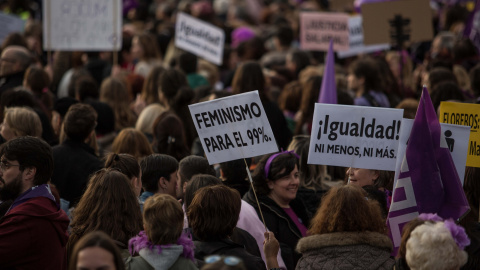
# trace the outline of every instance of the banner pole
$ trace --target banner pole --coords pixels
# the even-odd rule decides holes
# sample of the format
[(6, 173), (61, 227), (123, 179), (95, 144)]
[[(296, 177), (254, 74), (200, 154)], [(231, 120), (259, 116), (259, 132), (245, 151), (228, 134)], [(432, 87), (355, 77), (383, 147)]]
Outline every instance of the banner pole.
[[(118, 5), (120, 0), (114, 0), (113, 3), (114, 3), (113, 18), (114, 35), (113, 40), (114, 45), (113, 52), (113, 67), (117, 66), (118, 64), (118, 55), (117, 46), (119, 37), (119, 33), (117, 33), (117, 29), (118, 15), (117, 10), (118, 12)], [(121, 49), (120, 47), (119, 50)]]
[(244, 160), (246, 166), (246, 170), (250, 181), (251, 187), (255, 197), (257, 205), (258, 205), (260, 214), (261, 215), (262, 221), (265, 227), (265, 231), (268, 232), (268, 231), (263, 215), (258, 199), (257, 195), (256, 194), (255, 189), (253, 185), (253, 182), (251, 174), (247, 163), (245, 157)]

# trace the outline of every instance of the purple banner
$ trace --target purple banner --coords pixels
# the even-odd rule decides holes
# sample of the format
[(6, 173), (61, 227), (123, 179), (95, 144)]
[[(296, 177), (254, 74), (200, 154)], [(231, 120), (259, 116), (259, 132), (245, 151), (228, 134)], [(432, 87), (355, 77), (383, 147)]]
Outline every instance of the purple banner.
[(453, 162), (444, 136), (441, 132), (441, 128), (427, 90), (424, 88), (412, 129), (405, 155), (400, 170), (394, 191), (391, 208), (387, 219), (387, 223), (394, 246), (395, 255), (401, 242), (401, 232), (404, 225), (422, 213), (436, 213), (441, 217), (445, 219), (451, 218), (456, 220), (468, 211), (469, 207)]

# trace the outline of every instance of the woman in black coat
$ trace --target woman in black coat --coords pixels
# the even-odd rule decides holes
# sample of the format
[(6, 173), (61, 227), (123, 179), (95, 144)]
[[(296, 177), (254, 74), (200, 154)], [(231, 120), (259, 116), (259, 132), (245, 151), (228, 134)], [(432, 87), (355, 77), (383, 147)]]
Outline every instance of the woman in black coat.
[[(307, 211), (302, 201), (296, 197), (300, 182), (298, 167), (298, 158), (295, 153), (286, 151), (264, 156), (257, 166), (253, 176), (253, 182), (266, 225), (269, 230), (274, 233), (280, 243), (281, 255), (288, 270), (295, 269), (296, 264), (301, 255), (295, 251), (295, 246), (300, 238), (306, 236), (307, 229), (309, 225), (310, 214)], [(242, 198), (255, 208), (260, 218), (260, 210), (257, 204), (252, 189)]]

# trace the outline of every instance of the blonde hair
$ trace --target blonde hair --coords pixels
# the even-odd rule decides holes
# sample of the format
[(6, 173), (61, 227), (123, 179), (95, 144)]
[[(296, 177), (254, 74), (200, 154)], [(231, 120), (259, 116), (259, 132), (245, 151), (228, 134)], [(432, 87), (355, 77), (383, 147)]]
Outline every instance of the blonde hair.
[(41, 137), (42, 133), (42, 125), (39, 117), (36, 112), (29, 108), (25, 107), (12, 107), (5, 109), (4, 118), (4, 122), (6, 122), (16, 137), (27, 136)]
[(176, 243), (182, 232), (183, 228), (184, 216), (182, 208), (179, 202), (169, 194), (157, 194), (150, 197), (145, 201), (144, 207), (143, 218), (145, 230), (149, 240), (151, 242), (155, 245), (163, 245)]
[(425, 270), (429, 269), (444, 270), (458, 269), (466, 263), (468, 257), (467, 253), (459, 248), (453, 238), (449, 230), (445, 226), (444, 222), (439, 222), (435, 223), (427, 223), (420, 225), (413, 230), (406, 244), (406, 261), (411, 270)]
[(158, 116), (160, 116), (166, 110), (162, 105), (155, 103), (147, 106), (140, 114), (137, 120), (135, 127), (135, 129), (141, 132), (149, 134), (153, 134), (153, 125)]

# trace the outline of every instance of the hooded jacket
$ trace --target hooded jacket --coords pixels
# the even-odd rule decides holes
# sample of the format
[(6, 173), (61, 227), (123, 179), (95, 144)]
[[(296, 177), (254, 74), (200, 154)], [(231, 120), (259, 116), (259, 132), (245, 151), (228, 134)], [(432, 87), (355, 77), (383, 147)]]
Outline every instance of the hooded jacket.
[(186, 234), (182, 234), (178, 239), (176, 244), (158, 245), (153, 245), (148, 239), (147, 234), (142, 230), (138, 235), (129, 241), (129, 250), (131, 255), (137, 253), (141, 256), (129, 257), (125, 260), (127, 270), (149, 270), (153, 269), (158, 270), (196, 270), (198, 269), (194, 263), (193, 243), (190, 237)]
[(296, 270), (302, 270), (306, 269), (313, 270), (329, 270), (344, 269), (361, 270), (392, 269), (395, 263), (394, 259), (389, 256), (392, 250), (392, 243), (388, 236), (375, 232), (337, 232), (310, 236), (300, 239), (296, 248), (299, 253), (302, 253), (302, 257), (298, 262)]
[(153, 250), (149, 250), (148, 248), (141, 249), (139, 253), (140, 256), (134, 257), (129, 257), (126, 261), (126, 270), (194, 270), (198, 269), (191, 260), (188, 259), (181, 256), (183, 252), (183, 247), (179, 245), (172, 245), (168, 247), (163, 247), (161, 253), (158, 252), (157, 247)]
[(266, 269), (265, 264), (261, 258), (253, 255), (247, 252), (244, 247), (236, 243), (229, 239), (222, 239), (224, 240), (210, 241), (194, 241), (195, 247), (195, 258), (201, 262), (209, 255), (224, 255), (228, 256), (230, 255), (235, 256), (241, 259), (246, 267), (246, 269), (257, 270), (262, 270)]
[(66, 245), (68, 238), (67, 229), (69, 224), (69, 220), (66, 214), (51, 199), (44, 197), (35, 197), (24, 202), (9, 211), (0, 221), (0, 269), (57, 269), (61, 270), (67, 268), (66, 255)]

